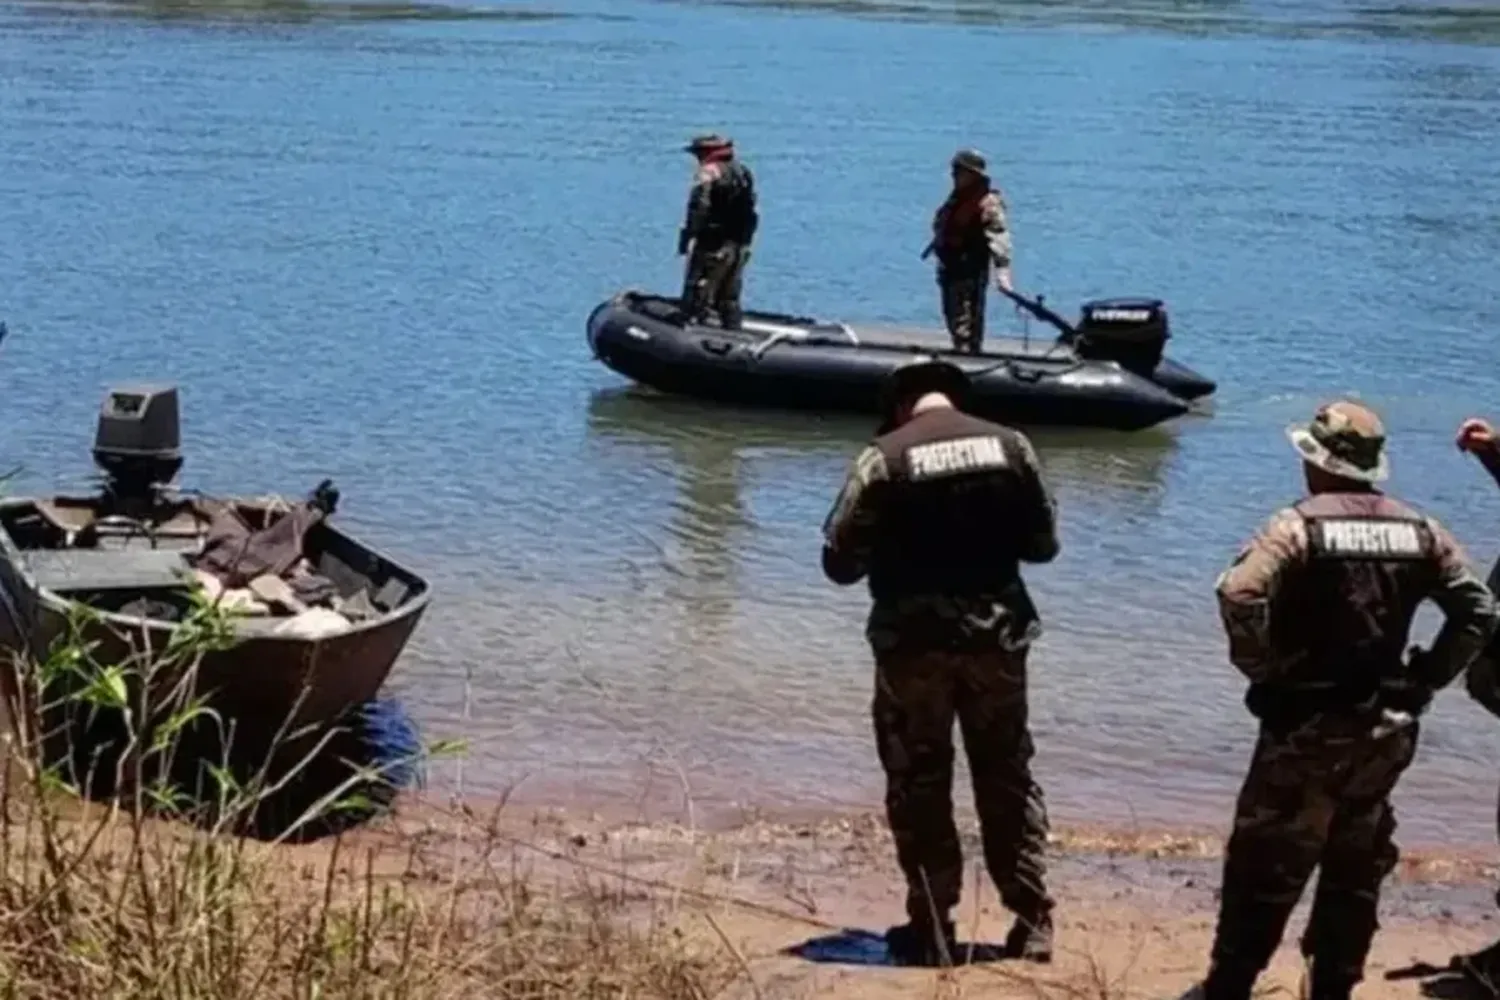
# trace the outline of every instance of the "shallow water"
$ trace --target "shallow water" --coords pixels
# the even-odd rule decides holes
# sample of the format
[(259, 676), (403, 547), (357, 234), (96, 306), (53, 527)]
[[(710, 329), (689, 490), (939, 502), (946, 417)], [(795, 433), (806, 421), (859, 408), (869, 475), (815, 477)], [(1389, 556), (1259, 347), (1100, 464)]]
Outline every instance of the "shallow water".
[[(827, 586), (817, 570), (818, 527), (848, 459), (869, 429), (858, 422), (736, 413), (642, 397), (589, 358), (581, 322), (595, 303), (621, 285), (672, 288), (681, 262), (672, 254), (690, 162), (676, 149), (692, 131), (728, 129), (759, 176), (765, 220), (747, 285), (750, 304), (874, 322), (937, 323), (935, 287), (917, 256), (954, 147), (974, 143), (989, 154), (1014, 210), (1018, 282), (1071, 312), (1087, 296), (1153, 293), (1169, 302), (1177, 358), (1222, 380), (1217, 412), (1142, 435), (1035, 433), (1062, 511), (1063, 557), (1029, 574), (1049, 629), (1033, 658), (1038, 766), (1056, 817), (1066, 821), (1224, 823), (1253, 733), (1218, 631), (1211, 582), (1241, 540), (1300, 484), (1282, 428), (1334, 393), (1360, 392), (1379, 405), (1393, 431), (1394, 490), (1445, 518), (1484, 568), (1497, 556), (1500, 491), (1450, 444), (1457, 421), (1496, 402), (1494, 262), (1500, 254), (1494, 139), (1500, 120), (1500, 13), (1495, 8), (1302, 3), (565, 2), (513, 5), (0, 1), (0, 286), (12, 335), (0, 349), (8, 460), (24, 462), (31, 485), (86, 473), (96, 403), (110, 382), (166, 378), (182, 385), (189, 480), (213, 488), (306, 490), (326, 473), (344, 489), (343, 519), (432, 577), (440, 597), (393, 680), (430, 731), (471, 736), (466, 789), (632, 798), (645, 784), (707, 800), (836, 807), (880, 800), (869, 727), (863, 593)], [(1404, 841), (1491, 841), (1500, 728), (1455, 690), (1441, 697), (1401, 799)]]

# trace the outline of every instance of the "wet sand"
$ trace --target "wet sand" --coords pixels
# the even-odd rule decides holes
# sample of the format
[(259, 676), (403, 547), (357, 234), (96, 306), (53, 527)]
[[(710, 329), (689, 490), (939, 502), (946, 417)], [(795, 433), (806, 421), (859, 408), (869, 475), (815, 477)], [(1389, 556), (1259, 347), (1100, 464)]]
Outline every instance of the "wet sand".
[[(902, 918), (902, 888), (883, 820), (869, 813), (796, 820), (761, 818), (711, 830), (673, 821), (637, 822), (618, 815), (497, 804), (443, 804), (431, 797), (406, 799), (395, 815), (353, 837), (357, 845), (405, 855), (412, 850), (455, 859), (482, 841), (489, 856), (465, 861), (512, 867), (562, 895), (578, 891), (580, 879), (614, 887), (643, 912), (671, 911), (685, 933), (710, 935), (732, 950), (744, 976), (726, 996), (738, 998), (891, 998), (944, 996), (1177, 997), (1204, 968), (1214, 923), (1221, 845), (1214, 836), (1060, 828), (1049, 851), (1050, 883), (1059, 900), (1057, 957), (1049, 967), (994, 958), (1010, 922), (978, 865), (974, 828), (962, 822), (969, 868), (958, 918), (961, 943), (974, 943), (976, 960), (955, 971), (891, 968), (875, 936)], [(1382, 924), (1359, 997), (1459, 996), (1467, 988), (1453, 975), (1436, 973), (1454, 954), (1472, 951), (1500, 935), (1495, 906), (1493, 855), (1407, 852), (1382, 896)], [(1295, 945), (1307, 912), (1303, 902), (1262, 985), (1297, 989), (1300, 968)], [(289, 850), (315, 853), (326, 849), (315, 845)], [(489, 833), (481, 838), (463, 834), (481, 828)]]

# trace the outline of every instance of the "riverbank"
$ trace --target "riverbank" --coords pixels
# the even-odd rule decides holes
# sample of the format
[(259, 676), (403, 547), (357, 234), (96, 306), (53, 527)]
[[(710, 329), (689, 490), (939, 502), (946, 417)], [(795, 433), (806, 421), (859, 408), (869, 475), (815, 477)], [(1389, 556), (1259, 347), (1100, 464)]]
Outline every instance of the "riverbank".
[[(670, 243), (689, 161), (676, 148), (698, 128), (732, 131), (766, 194), (765, 241), (749, 271), (746, 305), (865, 323), (941, 326), (933, 271), (915, 255), (954, 148), (974, 143), (992, 159), (1016, 214), (1018, 283), (1069, 316), (1094, 297), (1159, 295), (1171, 310), (1173, 358), (1224, 378), (1214, 412), (1144, 436), (1040, 431), (1033, 437), (1059, 509), (1062, 555), (1026, 575), (1048, 628), (1030, 662), (1038, 778), (1059, 821), (1225, 824), (1255, 737), (1212, 599), (1213, 580), (1253, 530), (1301, 490), (1296, 456), (1282, 431), (1328, 398), (1353, 392), (1376, 406), (1390, 432), (1392, 491), (1443, 519), (1482, 567), (1496, 558), (1500, 489), (1451, 443), (1457, 425), (1500, 399), (1500, 368), (1475, 362), (1495, 326), (1500, 82), (1493, 18), (1387, 5), (1379, 41), (1284, 36), (1277, 24), (1346, 21), (1350, 5), (1046, 5), (1073, 27), (973, 23), (984, 9), (1029, 22), (1041, 5), (946, 5), (967, 23), (896, 23), (841, 16), (868, 3), (744, 4), (574, 0), (557, 20), (401, 18), (335, 29), (297, 16), (224, 28), (175, 16), (120, 18), (116, 4), (0, 3), (0, 75), (7, 104), (0, 270), (7, 276), (4, 460), (27, 468), (11, 489), (51, 491), (87, 472), (100, 388), (127, 380), (171, 381), (182, 389), (184, 484), (215, 493), (303, 490), (327, 476), (342, 490), (340, 523), (430, 579), (436, 601), (390, 680), (427, 733), (468, 739), (465, 792), (490, 797), (527, 775), (590, 786), (558, 798), (585, 804), (635, 794), (643, 761), (679, 761), (698, 804), (878, 804), (864, 589), (833, 587), (818, 570), (818, 528), (869, 424), (672, 402), (631, 389), (589, 355), (581, 324), (594, 303), (626, 283), (663, 290), (682, 280)], [(1492, 848), (1500, 727), (1455, 686), (1434, 702), (1417, 761), (1396, 796), (1403, 845), (1461, 841)], [(989, 323), (996, 336), (1022, 325), (996, 300)], [(1178, 31), (1201, 10), (1233, 23)], [(1412, 641), (1428, 643), (1436, 615), (1422, 615)]]
[[(1210, 833), (1060, 827), (1050, 840), (1049, 881), (1059, 902), (1057, 956), (1051, 966), (1032, 966), (997, 958), (1009, 922), (981, 870), (973, 824), (960, 818), (970, 870), (957, 919), (964, 967), (948, 971), (891, 968), (878, 937), (901, 914), (903, 890), (884, 820), (871, 812), (796, 818), (759, 816), (707, 829), (688, 822), (417, 795), (402, 797), (395, 812), (336, 841), (279, 846), (208, 836), (182, 824), (146, 821), (36, 792), (13, 771), (3, 790), (4, 824), (0, 842), (0, 981), (17, 997), (142, 996), (167, 983), (185, 1000), (318, 995), (328, 1000), (482, 995), (500, 1000), (627, 997), (663, 1000), (818, 998), (829, 1000), (1028, 996), (1057, 1000), (1176, 997), (1201, 973), (1212, 935), (1222, 844)], [(1411, 851), (1388, 883), (1363, 998), (1455, 997), (1454, 979), (1431, 975), (1455, 954), (1480, 948), (1500, 934), (1492, 893), (1497, 873), (1491, 853)], [(1264, 983), (1296, 989), (1299, 971), (1295, 951), (1304, 905)], [(1403, 978), (1401, 971), (1431, 965), (1425, 977)]]
[[(949, 975), (886, 966), (876, 935), (901, 917), (902, 889), (884, 822), (870, 813), (785, 822), (761, 819), (708, 831), (673, 822), (642, 823), (577, 812), (460, 804), (449, 807), (411, 799), (394, 816), (350, 841), (390, 856), (409, 849), (432, 859), (467, 857), (466, 866), (521, 870), (564, 897), (586, 884), (611, 888), (636, 917), (669, 913), (685, 938), (721, 944), (739, 977), (729, 997), (929, 998), (940, 985), (960, 996), (1175, 997), (1201, 972), (1212, 936), (1222, 844), (1213, 836), (1064, 828), (1054, 835), (1050, 852), (1051, 882), (1059, 900), (1058, 956), (1048, 968), (991, 959), (1010, 922), (976, 864), (977, 846), (972, 825), (963, 824), (970, 872), (958, 918), (961, 941), (978, 943), (978, 961)], [(1380, 931), (1361, 997), (1413, 997), (1443, 989), (1442, 980), (1398, 978), (1418, 962), (1443, 967), (1452, 955), (1479, 948), (1500, 934), (1495, 910), (1493, 857), (1411, 851), (1386, 886)], [(1295, 989), (1299, 970), (1294, 947), (1306, 909), (1301, 907), (1266, 982)], [(290, 848), (317, 856), (326, 847)]]

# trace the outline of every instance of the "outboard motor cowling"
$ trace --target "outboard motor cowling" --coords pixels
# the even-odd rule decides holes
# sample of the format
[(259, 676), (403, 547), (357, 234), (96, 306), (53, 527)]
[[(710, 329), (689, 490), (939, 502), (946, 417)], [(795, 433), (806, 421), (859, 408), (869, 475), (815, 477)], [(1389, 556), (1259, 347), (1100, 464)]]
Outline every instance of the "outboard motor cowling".
[(94, 461), (111, 481), (111, 492), (124, 497), (145, 497), (155, 487), (170, 484), (184, 463), (180, 449), (180, 427), (177, 389), (172, 386), (133, 386), (110, 390), (100, 408), (93, 450)]
[(1075, 345), (1080, 356), (1092, 359), (1117, 361), (1123, 367), (1144, 377), (1150, 377), (1162, 359), (1166, 341), (1170, 336), (1167, 312), (1162, 300), (1142, 298), (1120, 298), (1084, 302), (1076, 329), (1078, 335)]

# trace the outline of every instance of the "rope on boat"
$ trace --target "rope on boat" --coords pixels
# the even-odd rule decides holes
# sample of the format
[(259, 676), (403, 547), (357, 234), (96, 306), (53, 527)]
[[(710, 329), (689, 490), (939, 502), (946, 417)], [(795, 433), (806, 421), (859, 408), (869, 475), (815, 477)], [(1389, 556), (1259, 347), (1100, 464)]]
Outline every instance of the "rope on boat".
[[(767, 351), (776, 345), (790, 341), (796, 343), (805, 343), (813, 338), (814, 331), (789, 327), (779, 327), (767, 338), (750, 351), (755, 361), (761, 360)], [(831, 325), (847, 338), (854, 347), (861, 346), (861, 342), (853, 330), (845, 322)]]
[(1005, 369), (1011, 377), (1023, 382), (1036, 382), (1043, 379), (1060, 377), (1078, 370), (1085, 366), (1083, 361), (1076, 361), (1072, 364), (1055, 371), (1048, 371), (1038, 368), (1023, 368), (1022, 364), (1010, 359), (1007, 359), (968, 374), (972, 377), (979, 375), (983, 375), (996, 370)]
[[(1023, 363), (1012, 359), (1004, 359), (969, 373), (970, 377), (981, 376), (1004, 368), (1012, 378), (1023, 382), (1035, 382), (1045, 378), (1055, 378), (1079, 370), (1086, 362), (1076, 357), (1074, 363), (1056, 371), (1047, 371), (1036, 368), (1024, 368)], [(756, 345), (750, 352), (754, 361), (760, 361), (770, 349), (784, 343), (805, 343), (813, 338), (814, 331), (790, 327), (776, 327), (770, 336)], [(856, 333), (844, 322), (830, 325), (847, 337), (852, 346), (859, 347), (861, 343)], [(1070, 345), (1059, 342), (1035, 360), (1039, 362), (1050, 360), (1057, 351)]]

